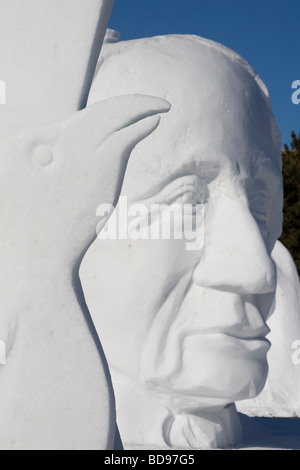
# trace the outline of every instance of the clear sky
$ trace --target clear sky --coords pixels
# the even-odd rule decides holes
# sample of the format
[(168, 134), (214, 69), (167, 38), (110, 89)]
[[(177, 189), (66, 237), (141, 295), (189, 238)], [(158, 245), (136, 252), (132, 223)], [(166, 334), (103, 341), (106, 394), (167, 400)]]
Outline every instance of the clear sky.
[(282, 135), (283, 143), (290, 143), (290, 134), (292, 130), (300, 133), (300, 104), (296, 105), (292, 103), (292, 83), (296, 80), (300, 80), (300, 0), (115, 0), (115, 4), (109, 27), (121, 33), (121, 39), (126, 40), (165, 34), (195, 34), (221, 43), (241, 54), (254, 68), (268, 87), (276, 120)]

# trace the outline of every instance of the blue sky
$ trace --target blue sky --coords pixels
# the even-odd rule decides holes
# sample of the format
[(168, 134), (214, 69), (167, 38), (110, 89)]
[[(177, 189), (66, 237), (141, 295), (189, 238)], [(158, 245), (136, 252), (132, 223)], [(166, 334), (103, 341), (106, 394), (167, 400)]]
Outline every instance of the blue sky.
[(276, 120), (282, 135), (283, 143), (290, 143), (290, 134), (292, 130), (300, 133), (300, 105), (293, 104), (291, 98), (293, 92), (292, 83), (300, 78), (300, 0), (143, 0), (116, 0), (110, 23), (110, 27), (120, 32), (122, 40), (126, 40), (163, 34), (194, 34), (215, 40), (238, 52), (252, 65), (268, 87)]

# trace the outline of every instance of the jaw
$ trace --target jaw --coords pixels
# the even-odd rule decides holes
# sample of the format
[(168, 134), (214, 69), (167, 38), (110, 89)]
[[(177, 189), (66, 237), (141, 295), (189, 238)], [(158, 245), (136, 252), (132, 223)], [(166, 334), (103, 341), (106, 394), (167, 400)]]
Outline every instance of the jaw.
[(160, 400), (164, 401), (165, 405), (176, 412), (184, 411), (191, 412), (212, 407), (225, 406), (233, 402), (253, 398), (261, 392), (267, 379), (268, 367), (266, 356), (271, 344), (266, 339), (252, 340), (243, 340), (223, 335), (190, 336), (185, 338), (182, 350), (181, 368), (172, 375), (149, 382), (146, 386), (153, 392), (156, 388)]
[[(140, 393), (131, 386), (115, 382), (114, 387), (116, 398), (118, 425), (121, 437), (125, 450), (134, 449), (156, 449), (160, 450), (179, 449), (211, 449), (233, 447), (241, 441), (242, 433), (238, 415), (234, 405), (212, 407), (203, 409), (170, 411), (167, 405), (158, 401), (156, 396)], [(134, 427), (128, 424), (134, 422)]]
[(189, 411), (214, 406), (224, 406), (235, 401), (252, 398), (258, 395), (264, 386), (268, 372), (267, 355), (271, 343), (264, 336), (270, 332), (263, 319), (254, 296), (246, 296), (199, 287), (189, 283), (188, 273), (176, 286), (156, 315), (142, 347), (140, 362), (140, 376), (135, 378), (136, 383), (140, 383), (145, 393), (156, 393), (161, 402), (176, 412), (182, 410)]

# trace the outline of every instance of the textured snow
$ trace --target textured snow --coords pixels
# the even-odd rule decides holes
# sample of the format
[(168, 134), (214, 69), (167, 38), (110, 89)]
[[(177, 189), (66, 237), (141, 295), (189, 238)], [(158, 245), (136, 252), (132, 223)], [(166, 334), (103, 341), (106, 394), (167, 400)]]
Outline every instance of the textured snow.
[[(157, 130), (133, 151), (124, 180), (121, 195), (135, 202), (168, 202), (168, 194), (190, 184), (193, 175), (197, 174), (194, 184), (200, 192), (205, 183), (209, 187), (205, 231), (205, 244), (201, 254), (184, 252), (179, 243), (123, 240), (97, 240), (87, 254), (81, 267), (81, 277), (88, 305), (110, 366), (117, 404), (117, 420), (125, 448), (210, 448), (235, 445), (241, 438), (240, 427), (233, 407), (222, 408), (230, 403), (254, 397), (263, 389), (267, 375), (266, 348), (260, 354), (257, 339), (270, 333), (265, 324), (275, 294), (276, 282), (276, 269), (270, 254), (281, 231), (282, 194), (280, 136), (273, 117), (266, 87), (251, 67), (236, 53), (215, 42), (193, 36), (178, 36), (174, 35), (108, 44), (103, 49), (89, 99), (89, 104), (105, 98), (130, 93), (144, 93), (167, 98), (173, 106), (169, 114), (163, 117)], [(118, 217), (122, 209), (120, 202), (115, 210)], [(237, 337), (233, 349), (229, 337)], [(109, 234), (112, 220), (107, 225)]]
[(298, 341), (298, 351), (300, 347), (300, 289), (298, 273), (293, 260), (289, 252), (281, 243), (277, 242), (273, 251), (272, 256), (276, 264), (278, 276), (276, 293), (276, 297), (267, 323), (271, 331), (268, 337), (272, 345), (268, 355), (269, 372), (267, 382), (261, 394), (256, 399), (238, 403), (238, 410), (250, 416), (279, 417), (300, 417), (300, 362), (292, 359), (296, 352), (292, 345)]
[[(160, 121), (154, 114), (168, 110), (168, 105), (164, 100), (137, 96), (128, 96), (101, 102), (73, 115), (64, 122), (54, 126), (27, 131), (1, 144), (1, 203), (2, 223), (0, 242), (2, 248), (0, 274), (2, 314), (1, 319), (1, 339), (7, 343), (7, 364), (2, 367), (0, 378), (3, 396), (0, 405), (1, 426), (0, 439), (2, 449), (54, 449), (101, 449), (112, 446), (115, 429), (115, 420), (113, 396), (105, 360), (99, 344), (92, 337), (93, 329), (84, 301), (78, 276), (79, 262), (95, 233), (97, 205), (99, 201), (115, 202), (118, 195), (130, 153), (135, 144), (154, 130)], [(14, 291), (18, 294), (12, 297)]]
[(0, 0), (0, 35), (1, 79), (7, 84), (7, 102), (5, 106), (0, 106), (0, 139), (7, 138), (8, 134), (30, 127), (48, 125), (65, 119), (72, 113), (85, 105), (113, 4), (115, 0), (25, 0)]
[(13, 1), (1, 1), (0, 32), (1, 42), (1, 71), (8, 84), (7, 105), (1, 107), (0, 171), (0, 211), (1, 215), (0, 296), (1, 300), (0, 341), (6, 344), (6, 363), (0, 365), (0, 450), (101, 450), (113, 447), (116, 427), (114, 399), (109, 372), (104, 355), (84, 300), (78, 272), (81, 259), (95, 235), (97, 205), (102, 202), (114, 203), (118, 197), (130, 153), (136, 144), (157, 128), (160, 118), (156, 115), (170, 110), (170, 106), (165, 100), (137, 95), (106, 100), (79, 111), (79, 104), (88, 91), (95, 60), (93, 46), (94, 37), (99, 51), (113, 2), (105, 0)]
[[(277, 241), (271, 255), (277, 269), (276, 295), (268, 318), (268, 300), (262, 307), (253, 295), (268, 296), (275, 287), (276, 271), (269, 254), (280, 233), (280, 209), (282, 190), (280, 179), (280, 137), (271, 111), (268, 90), (248, 63), (236, 53), (215, 42), (192, 36), (159, 37), (119, 43), (119, 33), (109, 29), (89, 98), (89, 107), (85, 108), (101, 46), (114, 0), (25, 0), (0, 0), (0, 31), (1, 83), (6, 83), (6, 105), (0, 107), (0, 174), (1, 250), (0, 277), (1, 301), (0, 340), (6, 343), (6, 364), (0, 364), (0, 450), (34, 450), (112, 449), (115, 437), (116, 423), (114, 396), (116, 392), (119, 428), (126, 448), (179, 448), (300, 449), (300, 365), (293, 362), (293, 344), (300, 340), (300, 293), (298, 276), (293, 260), (285, 248)], [(211, 198), (206, 244), (200, 260), (183, 251), (179, 245), (146, 245), (137, 243), (103, 244), (97, 240), (85, 257), (85, 252), (95, 235), (97, 205), (117, 202), (130, 154), (132, 153), (121, 194), (138, 201), (142, 194), (164, 194), (175, 178), (188, 178), (205, 155), (215, 163), (206, 172)], [(255, 191), (264, 189), (261, 180), (268, 181), (270, 201), (267, 236), (261, 221), (254, 224), (239, 178), (248, 172), (251, 159), (267, 162)], [(267, 363), (259, 352), (254, 361), (248, 339), (255, 330), (257, 339), (266, 334), (265, 319), (271, 331), (268, 336), (272, 346), (268, 354), (269, 371), (266, 383)], [(199, 345), (193, 327), (208, 332), (208, 339)], [(225, 332), (243, 337), (219, 345)], [(180, 351), (177, 330), (184, 336), (188, 327), (189, 335)], [(203, 396), (191, 393), (199, 378)], [(84, 255), (81, 274), (87, 306), (77, 272)], [(187, 317), (173, 316), (179, 304)], [(232, 402), (237, 401), (238, 415)]]
[[(1, 365), (0, 382), (1, 393), (0, 408), (0, 445), (2, 450), (101, 449), (112, 446), (115, 430), (114, 402), (106, 363), (82, 300), (81, 288), (73, 270), (88, 235), (88, 206), (92, 201), (86, 187), (89, 171), (95, 178), (95, 168), (102, 168), (92, 138), (100, 120), (106, 120), (109, 107), (116, 114), (116, 105), (99, 105), (87, 112), (73, 114), (83, 105), (90, 87), (112, 6), (113, 0), (54, 0), (50, 2), (46, 0), (1, 0), (0, 33), (1, 78), (6, 84), (6, 105), (0, 107), (1, 229), (0, 237), (1, 251), (0, 275), (1, 305), (0, 338), (6, 345), (6, 365)], [(115, 173), (112, 167), (111, 184), (122, 166), (116, 154)], [(99, 135), (99, 142), (114, 130), (107, 125)], [(83, 217), (79, 231), (76, 216)], [(82, 207), (73, 205), (79, 196)], [(88, 166), (85, 157), (87, 152), (89, 157)], [(83, 169), (87, 179), (82, 179)]]

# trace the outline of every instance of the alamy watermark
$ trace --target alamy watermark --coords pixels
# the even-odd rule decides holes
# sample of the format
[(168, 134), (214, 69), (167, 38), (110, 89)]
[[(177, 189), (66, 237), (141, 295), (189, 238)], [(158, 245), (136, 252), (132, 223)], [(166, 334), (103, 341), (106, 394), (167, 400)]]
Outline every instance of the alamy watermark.
[(291, 100), (292, 98), (292, 103), (296, 105), (300, 104), (300, 80), (295, 80), (292, 84), (292, 89), (296, 89), (295, 90), (292, 95)]
[(6, 83), (2, 80), (0, 80), (0, 105), (5, 105), (6, 103)]
[(6, 345), (4, 341), (0, 340), (0, 365), (5, 365), (6, 363)]
[(129, 204), (126, 196), (120, 196), (117, 210), (112, 204), (102, 204), (98, 207), (96, 215), (101, 218), (97, 226), (97, 238), (103, 240), (185, 240), (185, 249), (191, 251), (202, 250), (204, 243), (204, 204), (156, 204), (146, 205), (141, 203)]
[(292, 355), (292, 363), (295, 365), (300, 365), (300, 340), (295, 340), (292, 344), (291, 348), (295, 350), (293, 354)]

